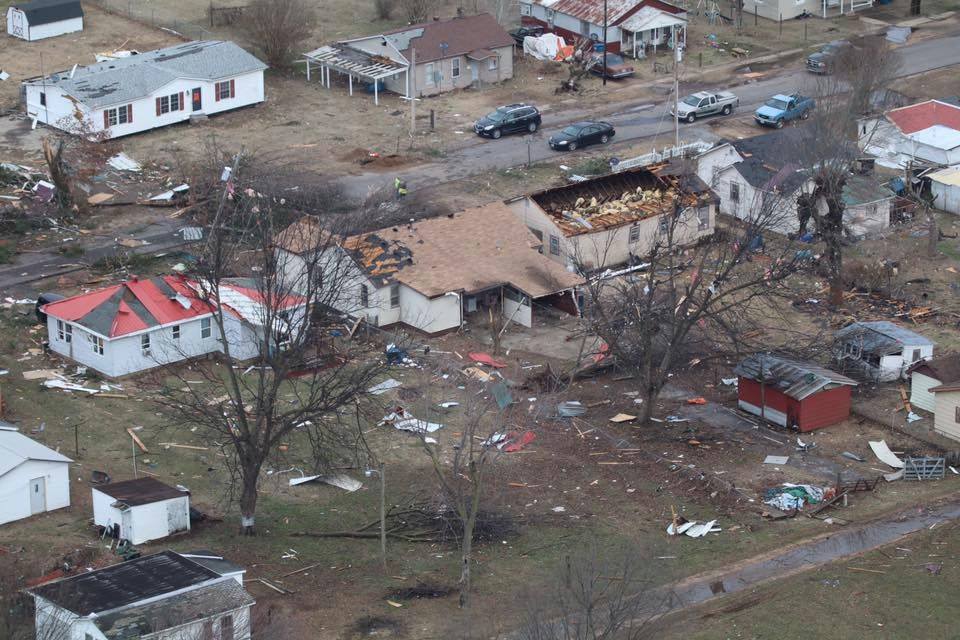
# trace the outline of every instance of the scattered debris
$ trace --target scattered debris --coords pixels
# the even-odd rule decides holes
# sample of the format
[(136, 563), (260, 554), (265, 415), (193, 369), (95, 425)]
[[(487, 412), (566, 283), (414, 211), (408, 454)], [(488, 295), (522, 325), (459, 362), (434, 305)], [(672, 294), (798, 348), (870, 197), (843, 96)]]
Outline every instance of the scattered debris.
[(783, 465), (787, 464), (789, 457), (785, 456), (767, 455), (763, 462), (764, 464)]
[(854, 461), (861, 462), (865, 462), (866, 460), (860, 456), (854, 453), (848, 451), (844, 451), (841, 455), (846, 458)]
[(668, 525), (667, 530), (668, 535), (686, 535), (693, 538), (703, 537), (708, 533), (713, 533), (720, 532), (721, 528), (716, 526), (716, 519), (699, 525), (696, 521), (688, 521), (682, 517), (676, 517), (676, 527), (674, 521)]
[(584, 415), (586, 411), (586, 407), (584, 407), (580, 401), (566, 401), (558, 404), (557, 408), (558, 412), (561, 417), (578, 417)]
[(703, 397), (694, 397), (696, 398), (691, 398), (687, 400), (687, 405), (703, 405), (707, 404), (707, 400)]
[(629, 422), (635, 420), (638, 416), (623, 413), (619, 413), (609, 419), (609, 422), (618, 423)]
[(884, 440), (878, 441), (870, 441), (869, 445), (873, 452), (880, 461), (894, 468), (903, 468), (904, 464), (889, 448)]
[(394, 411), (383, 418), (378, 425), (390, 425), (399, 430), (407, 431), (420, 434), (435, 432), (444, 426), (442, 424), (432, 423), (417, 419), (408, 413), (401, 407), (396, 407)]
[(296, 486), (314, 481), (318, 481), (351, 492), (356, 491), (362, 487), (363, 483), (345, 474), (341, 474), (333, 476), (324, 476), (316, 475), (306, 476), (299, 478), (292, 478), (288, 481), (290, 486)]
[(52, 388), (61, 389), (69, 392), (76, 391), (80, 391), (85, 392), (91, 395), (99, 393), (100, 389), (95, 389), (87, 388), (81, 385), (68, 382), (58, 379), (49, 379), (44, 381), (43, 386), (47, 388)]
[(107, 163), (116, 170), (137, 172), (142, 170), (142, 166), (137, 162), (124, 153), (121, 152), (110, 158)]
[(368, 389), (367, 392), (373, 395), (381, 395), (392, 389), (402, 386), (402, 383), (396, 379), (390, 378)]
[(908, 423), (910, 423), (921, 420), (923, 418), (911, 411), (907, 413), (906, 419)]
[(825, 498), (833, 497), (833, 490), (802, 484), (784, 483), (778, 487), (767, 489), (764, 495), (763, 503), (786, 512), (802, 509), (807, 504), (817, 504), (823, 502)]
[(903, 478), (906, 480), (920, 480), (943, 479), (945, 476), (945, 458), (941, 457), (908, 457), (903, 460)]
[(503, 362), (495, 360), (493, 357), (486, 353), (482, 352), (472, 352), (467, 354), (468, 358), (478, 363), (487, 365), (496, 368), (506, 368), (507, 364)]
[(58, 371), (50, 369), (42, 369), (38, 370), (23, 371), (22, 373), (23, 378), (27, 380), (37, 380), (41, 379), (46, 380), (53, 380), (58, 379), (63, 380), (64, 378)]

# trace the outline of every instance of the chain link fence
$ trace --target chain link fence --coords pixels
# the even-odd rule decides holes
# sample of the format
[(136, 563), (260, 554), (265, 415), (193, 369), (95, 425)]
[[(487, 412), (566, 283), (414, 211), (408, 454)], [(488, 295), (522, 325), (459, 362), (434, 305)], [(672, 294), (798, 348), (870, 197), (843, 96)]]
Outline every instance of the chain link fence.
[(193, 22), (189, 20), (190, 16), (185, 16), (182, 8), (178, 9), (171, 7), (158, 6), (152, 0), (87, 0), (107, 11), (162, 29), (173, 32), (191, 40), (213, 39), (210, 31), (197, 22), (205, 19), (202, 15), (192, 18)]

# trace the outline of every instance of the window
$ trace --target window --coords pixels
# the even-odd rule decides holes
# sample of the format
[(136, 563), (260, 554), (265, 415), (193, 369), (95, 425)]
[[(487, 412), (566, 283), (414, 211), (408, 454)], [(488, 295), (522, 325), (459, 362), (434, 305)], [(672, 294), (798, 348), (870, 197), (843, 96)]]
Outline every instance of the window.
[(452, 59), (451, 64), (451, 76), (454, 78), (458, 78), (461, 74), (461, 70), (460, 59), (461, 58), (457, 57)]
[(58, 340), (67, 343), (72, 343), (72, 325), (67, 324), (60, 320), (57, 320), (57, 334)]
[(166, 113), (179, 111), (184, 109), (184, 101), (182, 92), (168, 96), (164, 96), (156, 98), (156, 109), (157, 115), (167, 114)]
[(555, 19), (555, 10), (547, 8), (545, 12), (548, 23), (553, 26)]
[(542, 243), (543, 241), (543, 231), (538, 229), (530, 228), (527, 229)]
[(173, 325), (172, 328), (172, 337), (175, 341), (180, 339), (181, 332), (180, 325)]
[(640, 225), (635, 225), (630, 228), (629, 233), (629, 243), (634, 244), (638, 242), (640, 238)]
[(664, 235), (667, 235), (670, 229), (670, 215), (661, 215), (659, 219), (659, 232)]
[(531, 16), (531, 4), (521, 3), (520, 6), (520, 16)]
[(390, 291), (390, 304), (391, 308), (395, 308), (399, 307), (400, 303), (400, 284), (392, 284)]
[(104, 342), (102, 338), (92, 334), (88, 334), (88, 340), (91, 346), (92, 351), (98, 355), (104, 355)]
[(490, 71), (494, 71), (498, 69), (499, 57), (494, 56), (489, 59), (488, 64), (488, 68)]
[(366, 285), (360, 285), (359, 296), (360, 294), (360, 302), (362, 307), (365, 308), (369, 306), (369, 294), (368, 289)]
[(917, 362), (921, 357), (921, 350), (919, 349), (914, 349), (912, 353), (911, 362)]
[(209, 620), (205, 620), (203, 624), (202, 632), (201, 636), (202, 640), (214, 640), (213, 621)]
[(956, 407), (955, 408), (955, 422), (960, 423), (960, 406)]
[(739, 184), (735, 182), (730, 182), (730, 199), (732, 202), (739, 203), (740, 199), (740, 193)]
[(104, 110), (104, 126), (107, 128), (121, 124), (133, 123), (132, 105), (125, 105), (120, 107)]
[(710, 225), (710, 214), (709, 209), (698, 209), (697, 212), (698, 227), (697, 227), (699, 231), (707, 230)]
[(433, 87), (435, 83), (434, 64), (432, 63), (427, 63), (424, 68), (425, 70), (425, 85), (429, 87)]
[(46, 96), (44, 92), (40, 92), (40, 105), (42, 106), (46, 106)]
[(550, 254), (558, 256), (560, 255), (560, 238), (554, 235), (550, 235)]
[(211, 319), (208, 317), (202, 318), (200, 323), (201, 329), (201, 338), (203, 339), (211, 337)]
[(143, 355), (150, 355), (151, 340), (149, 332), (141, 335), (141, 350)]
[(589, 38), (591, 25), (589, 21), (585, 20), (580, 20), (580, 35), (585, 36), (583, 37)]
[(218, 101), (235, 97), (235, 85), (234, 80), (225, 81), (216, 83), (215, 88), (215, 99)]
[(228, 615), (221, 618), (220, 625), (220, 632), (221, 630), (220, 640), (234, 640), (234, 622), (232, 616)]

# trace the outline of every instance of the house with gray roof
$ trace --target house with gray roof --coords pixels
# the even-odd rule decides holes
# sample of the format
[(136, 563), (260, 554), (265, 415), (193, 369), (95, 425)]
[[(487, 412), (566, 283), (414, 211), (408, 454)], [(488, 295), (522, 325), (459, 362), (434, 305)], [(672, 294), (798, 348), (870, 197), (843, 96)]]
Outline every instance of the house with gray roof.
[(70, 506), (70, 490), (69, 467), (72, 460), (19, 432), (17, 428), (6, 422), (0, 421), (0, 524), (6, 523)]
[(183, 640), (199, 638), (216, 638), (222, 640), (249, 640), (251, 636), (250, 621), (254, 599), (242, 586), (243, 570), (227, 562), (214, 563), (195, 554), (181, 554), (167, 550), (39, 585), (27, 591), (35, 600), (37, 638), (104, 640)]
[(37, 121), (69, 132), (115, 138), (259, 103), (264, 101), (264, 63), (234, 43), (225, 41), (195, 41), (54, 73), (48, 76), (30, 79), (23, 83), (26, 113)]
[(909, 368), (922, 360), (930, 360), (933, 356), (934, 343), (925, 337), (889, 321), (873, 321), (871, 322), (854, 322), (836, 333), (833, 348), (834, 355), (843, 371), (856, 372), (870, 380), (882, 382), (906, 379)]

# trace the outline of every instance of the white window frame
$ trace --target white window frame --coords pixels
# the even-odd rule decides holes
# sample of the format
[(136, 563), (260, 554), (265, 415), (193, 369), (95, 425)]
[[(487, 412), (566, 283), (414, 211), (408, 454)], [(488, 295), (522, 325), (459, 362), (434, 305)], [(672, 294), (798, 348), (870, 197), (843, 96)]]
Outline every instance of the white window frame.
[(181, 336), (181, 324), (171, 326), (172, 336), (172, 340), (179, 340)]
[(641, 229), (639, 225), (635, 225), (629, 228), (629, 235), (628, 242), (631, 244), (635, 244), (639, 242)]
[(709, 229), (710, 223), (710, 213), (709, 209), (699, 209), (696, 211), (696, 215), (698, 223), (698, 231), (701, 231)]
[(390, 308), (398, 308), (400, 305), (400, 285), (396, 283), (390, 286)]
[(528, 3), (520, 3), (519, 8), (521, 16), (528, 16), (532, 15), (532, 6)]
[(72, 343), (73, 326), (58, 319), (57, 322), (57, 332), (58, 340), (67, 343)]
[(88, 342), (90, 343), (92, 352), (97, 355), (103, 356), (105, 351), (104, 346), (104, 339), (91, 333), (87, 333)]
[(561, 254), (561, 248), (560, 239), (557, 235), (550, 234), (549, 241), (549, 250), (551, 255), (560, 256)]
[(490, 57), (488, 61), (488, 71), (496, 71), (499, 66), (499, 57), (495, 55)]
[(211, 319), (210, 317), (206, 317), (201, 319), (200, 323), (201, 331), (201, 339), (206, 339), (211, 337), (212, 333)]
[(142, 355), (147, 356), (151, 354), (151, 338), (150, 333), (143, 333), (140, 338), (141, 342), (141, 351)]
[(740, 203), (740, 185), (738, 182), (732, 181), (730, 185), (729, 193), (731, 202)]
[(451, 78), (459, 78), (461, 75), (461, 64), (460, 57), (454, 57), (451, 61)]
[(425, 86), (430, 87), (435, 87), (435, 80), (434, 63), (427, 63), (424, 65), (425, 77)]

